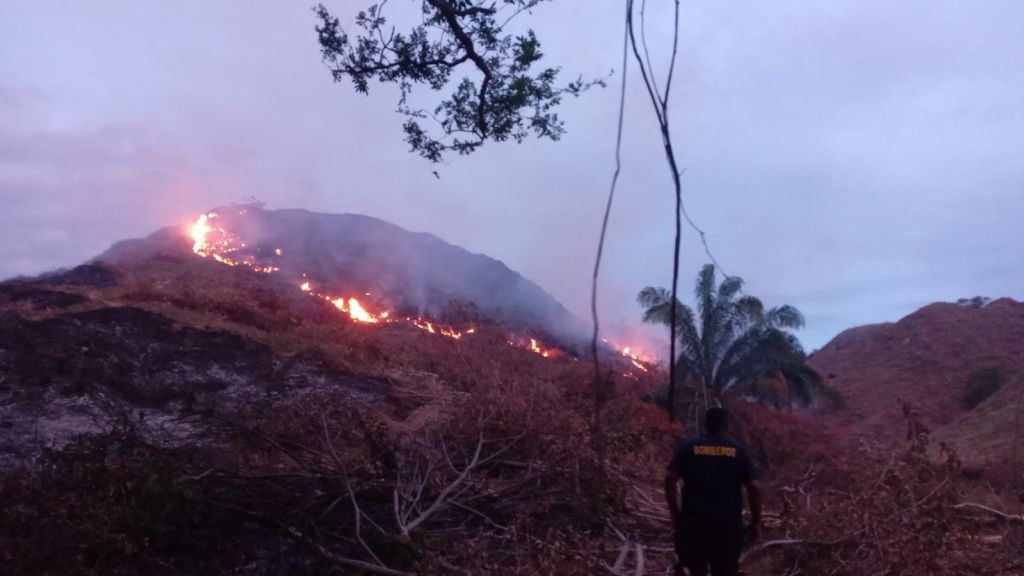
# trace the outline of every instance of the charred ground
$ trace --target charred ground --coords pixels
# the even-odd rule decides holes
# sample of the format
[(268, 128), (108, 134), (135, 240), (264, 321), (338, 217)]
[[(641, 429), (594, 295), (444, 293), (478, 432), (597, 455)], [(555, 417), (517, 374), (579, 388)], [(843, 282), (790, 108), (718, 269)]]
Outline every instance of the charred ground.
[[(596, 391), (591, 364), (570, 354), (547, 358), (509, 342), (509, 324), (474, 320), (474, 338), (450, 339), (401, 322), (369, 326), (350, 320), (327, 302), (297, 291), (292, 278), (224, 265), (191, 254), (185, 249), (145, 251), (43, 277), (0, 283), (0, 555), (13, 573), (88, 574), (360, 573), (479, 574), (662, 574), (672, 560), (670, 529), (658, 489), (664, 462), (680, 433), (657, 407), (642, 400), (661, 385), (661, 376), (632, 369), (629, 359), (610, 354)], [(829, 424), (835, 415), (794, 414), (738, 403), (739, 435), (752, 447), (767, 493), (766, 539), (748, 550), (743, 563), (749, 574), (953, 574), (1021, 571), (1021, 523), (1013, 483), (987, 484), (963, 471), (957, 454), (928, 441), (929, 413), (908, 404), (900, 410), (901, 441), (876, 442), (855, 438)], [(605, 401), (595, 414), (595, 393)]]

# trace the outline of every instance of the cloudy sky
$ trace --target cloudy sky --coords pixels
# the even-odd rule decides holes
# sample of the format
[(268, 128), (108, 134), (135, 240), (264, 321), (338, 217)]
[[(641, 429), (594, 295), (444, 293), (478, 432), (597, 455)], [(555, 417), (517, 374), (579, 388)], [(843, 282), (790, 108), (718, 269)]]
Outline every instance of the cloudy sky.
[[(568, 135), (562, 141), (496, 145), (436, 168), (405, 151), (392, 88), (372, 86), (370, 97), (355, 94), (348, 84), (333, 84), (319, 57), (309, 3), (298, 1), (4, 0), (0, 5), (0, 277), (34, 273), (87, 260), (118, 239), (140, 236), (213, 207), (253, 196), (270, 206), (369, 214), (495, 257), (536, 281), (580, 315), (586, 314), (593, 253), (612, 164), (623, 13), (622, 0), (553, 0), (519, 22), (535, 27), (549, 62), (563, 66), (565, 78), (615, 75), (607, 88), (564, 103)], [(928, 302), (978, 295), (1024, 297), (1024, 3), (1018, 1), (684, 1), (679, 66), (671, 105), (689, 212), (708, 233), (712, 249), (728, 273), (745, 277), (748, 291), (772, 305), (790, 303), (805, 311), (809, 325), (800, 335), (808, 348), (818, 347), (847, 326), (897, 319)], [(642, 286), (669, 284), (673, 216), (671, 188), (649, 104), (631, 67), (621, 186), (614, 210), (600, 296), (605, 323), (629, 326), (639, 313), (632, 299)], [(649, 0), (650, 38), (658, 67), (670, 39), (670, 1)], [(705, 257), (694, 232), (685, 232), (682, 281), (687, 290)], [(346, 23), (370, 0), (332, 0), (325, 4)], [(416, 0), (391, 0), (394, 14), (418, 8)]]

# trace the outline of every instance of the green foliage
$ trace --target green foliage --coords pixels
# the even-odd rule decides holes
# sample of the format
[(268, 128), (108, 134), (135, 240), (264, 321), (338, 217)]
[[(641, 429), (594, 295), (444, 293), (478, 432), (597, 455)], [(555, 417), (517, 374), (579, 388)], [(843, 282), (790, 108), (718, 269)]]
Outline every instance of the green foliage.
[(743, 280), (737, 277), (727, 277), (716, 286), (715, 267), (707, 264), (698, 275), (695, 291), (697, 314), (689, 307), (678, 301), (673, 302), (669, 291), (663, 288), (647, 287), (638, 294), (638, 302), (644, 309), (643, 321), (650, 323), (669, 325), (674, 305), (677, 318), (677, 337), (681, 351), (676, 361), (680, 384), (693, 382), (705, 403), (715, 403), (727, 396), (741, 396), (777, 406), (811, 403), (816, 396), (832, 397), (818, 374), (806, 364), (807, 357), (796, 337), (786, 330), (803, 327), (804, 319), (798, 309), (788, 305), (767, 309), (759, 299), (742, 294)]
[(957, 300), (957, 304), (967, 307), (976, 308), (982, 308), (991, 302), (991, 298), (983, 296), (977, 296), (970, 298), (962, 298)]
[[(517, 36), (505, 33), (504, 27), (516, 16), (545, 0), (500, 0), (487, 3), (468, 0), (422, 0), (422, 22), (404, 34), (395, 30), (382, 13), (387, 0), (358, 13), (355, 22), (358, 31), (350, 35), (322, 4), (313, 9), (320, 21), (316, 29), (323, 59), (337, 83), (348, 77), (357, 92), (368, 94), (370, 80), (397, 84), (401, 92), (397, 110), (408, 118), (402, 127), (411, 150), (433, 162), (440, 162), (446, 153), (471, 154), (487, 140), (522, 142), (529, 134), (557, 141), (566, 130), (555, 110), (565, 93), (575, 96), (594, 85), (604, 85), (602, 80), (588, 82), (578, 79), (563, 86), (556, 85), (559, 67), (536, 68), (543, 57), (539, 41), (532, 30)], [(475, 68), (480, 83), (465, 75), (450, 93), (432, 110), (415, 107), (408, 99), (419, 84), (439, 92), (451, 82), (454, 71), (464, 65)], [(428, 121), (436, 126), (431, 130), (424, 126)]]
[(971, 409), (975, 408), (996, 392), (1005, 384), (1006, 376), (999, 368), (995, 367), (989, 366), (977, 370), (970, 375), (967, 381), (964, 389), (963, 402), (965, 406)]

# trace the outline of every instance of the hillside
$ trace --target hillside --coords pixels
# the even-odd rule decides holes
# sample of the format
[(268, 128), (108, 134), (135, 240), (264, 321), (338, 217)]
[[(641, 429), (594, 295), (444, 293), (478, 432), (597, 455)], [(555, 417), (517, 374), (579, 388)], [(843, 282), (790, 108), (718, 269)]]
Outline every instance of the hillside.
[[(578, 347), (585, 336), (585, 325), (540, 287), (493, 258), (465, 250), (428, 233), (415, 233), (372, 217), (353, 214), (323, 214), (300, 210), (267, 210), (252, 205), (223, 207), (210, 211), (210, 245), (234, 261), (276, 269), (276, 275), (290, 279), (297, 287), (303, 280), (345, 296), (371, 294), (370, 302), (404, 315), (441, 317), (451, 301), (472, 302), (486, 319), (523, 330), (529, 330), (563, 346)], [(159, 231), (145, 239), (120, 242), (97, 259), (127, 268), (161, 254), (188, 255), (194, 240), (182, 234), (181, 226)]]
[[(467, 567), (509, 563), (510, 552), (529, 566), (551, 561), (566, 545), (592, 551), (601, 542), (588, 535), (623, 494), (624, 480), (598, 469), (591, 436), (593, 367), (547, 341), (521, 337), (520, 328), (478, 317), (361, 320), (331, 301), (300, 290), (286, 272), (267, 273), (193, 254), (184, 231), (166, 230), (146, 241), (121, 243), (100, 261), (57, 273), (0, 283), (0, 554), (15, 572), (109, 574), (327, 573), (332, 565), (372, 573), (407, 573), (380, 567), (351, 537), (353, 511), (364, 519), (360, 538), (396, 567), (440, 574), (453, 562)], [(629, 463), (669, 449), (674, 438), (656, 407), (640, 402), (658, 383), (628, 357), (610, 352), (603, 360), (608, 385), (607, 442), (626, 447), (629, 436), (643, 430), (651, 445), (630, 455), (620, 451), (616, 474), (624, 474)], [(559, 538), (560, 544), (506, 536), (515, 527)], [(469, 546), (460, 526), (471, 528), (478, 543)], [(408, 544), (395, 539), (406, 532), (416, 539)], [(475, 470), (472, 482), (460, 483), (469, 470)], [(577, 569), (593, 568), (600, 554)], [(444, 497), (446, 485), (460, 488)]]
[[(98, 262), (51, 274), (0, 283), (0, 554), (6, 572), (97, 575), (250, 574), (518, 575), (665, 574), (674, 559), (660, 483), (665, 463), (682, 430), (646, 399), (665, 382), (657, 368), (610, 349), (603, 352), (597, 381), (592, 362), (527, 324), (495, 319), (471, 302), (441, 308), (437, 315), (413, 309), (399, 285), (392, 294), (376, 293), (328, 263), (331, 253), (366, 273), (349, 249), (252, 240), (230, 226), (231, 238), (170, 227), (145, 240), (120, 243)], [(749, 445), (760, 470), (766, 505), (764, 540), (747, 548), (742, 565), (753, 576), (793, 573), (948, 575), (1001, 571), (1018, 560), (1012, 521), (992, 525), (992, 514), (966, 504), (1011, 511), (1009, 500), (960, 474), (956, 458), (923, 459), (929, 440), (923, 432), (898, 449), (866, 450), (820, 420), (737, 401), (735, 434)], [(374, 273), (374, 278), (402, 278), (396, 259)]]
[[(906, 434), (899, 399), (910, 402), (921, 412), (925, 424), (932, 429), (935, 437), (955, 444), (964, 460), (976, 464), (1009, 456), (1015, 439), (1024, 433), (1020, 402), (1024, 387), (1024, 303), (1005, 298), (980, 306), (946, 303), (931, 304), (896, 322), (857, 327), (843, 332), (812, 356), (810, 362), (842, 395), (846, 403), (845, 424), (863, 436), (899, 442)], [(994, 373), (999, 388), (973, 408), (967, 398), (970, 382), (986, 372)]]
[[(0, 283), (0, 420), (8, 433), (0, 437), (0, 462), (32, 454), (45, 445), (61, 446), (80, 434), (100, 432), (127, 413), (139, 418), (138, 425), (175, 442), (210, 440), (211, 426), (196, 424), (200, 407), (232, 412), (258, 401), (270, 408), (333, 383), (362, 403), (381, 405), (394, 378), (389, 366), (395, 355), (411, 354), (422, 341), (430, 347), (412, 364), (433, 374), (438, 363), (436, 338), (462, 351), (475, 345), (500, 346), (564, 367), (580, 363), (574, 356), (582, 334), (578, 321), (541, 288), (495, 260), (446, 243), (432, 235), (411, 233), (391, 224), (365, 216), (316, 214), (299, 210), (266, 211), (254, 206), (235, 206), (208, 213), (213, 229), (205, 230), (202, 249), (196, 239), (196, 227), (169, 226), (144, 239), (121, 241), (91, 263), (61, 272)], [(648, 367), (603, 345), (607, 358), (633, 380), (648, 376)], [(399, 352), (381, 352), (381, 339), (395, 341)]]

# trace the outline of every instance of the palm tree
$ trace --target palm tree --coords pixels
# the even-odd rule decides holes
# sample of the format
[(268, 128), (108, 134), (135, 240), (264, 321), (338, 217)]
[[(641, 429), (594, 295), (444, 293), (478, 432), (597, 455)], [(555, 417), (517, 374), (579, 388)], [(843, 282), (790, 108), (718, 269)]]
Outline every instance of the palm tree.
[[(704, 265), (698, 276), (695, 292), (698, 316), (689, 307), (676, 300), (677, 338), (681, 350), (676, 361), (677, 381), (691, 383), (696, 395), (696, 405), (703, 409), (720, 403), (726, 396), (745, 397), (780, 407), (795, 403), (809, 404), (818, 393), (827, 393), (820, 376), (806, 364), (806, 356), (797, 338), (786, 330), (800, 328), (805, 323), (802, 314), (794, 307), (786, 305), (766, 310), (759, 299), (742, 293), (743, 279), (728, 276), (716, 287), (715, 266)], [(644, 309), (643, 321), (669, 326), (673, 302), (670, 291), (663, 288), (646, 287), (638, 294), (638, 302)]]

